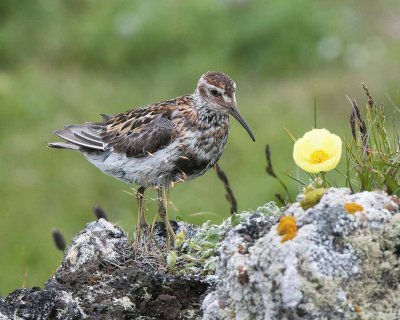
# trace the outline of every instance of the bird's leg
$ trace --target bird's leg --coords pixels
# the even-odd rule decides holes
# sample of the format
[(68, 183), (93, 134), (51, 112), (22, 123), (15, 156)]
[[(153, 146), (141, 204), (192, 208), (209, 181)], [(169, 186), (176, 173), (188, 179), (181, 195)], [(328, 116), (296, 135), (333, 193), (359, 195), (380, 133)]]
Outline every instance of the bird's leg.
[(137, 231), (139, 235), (140, 233), (140, 229), (144, 229), (147, 228), (148, 225), (144, 214), (144, 193), (146, 189), (146, 188), (142, 186), (137, 190), (136, 194), (138, 206), (138, 229)]
[(158, 194), (158, 211), (160, 216), (166, 227), (168, 234), (172, 241), (174, 240), (175, 236), (174, 230), (173, 229), (168, 219), (166, 207), (163, 187), (160, 186), (157, 190)]

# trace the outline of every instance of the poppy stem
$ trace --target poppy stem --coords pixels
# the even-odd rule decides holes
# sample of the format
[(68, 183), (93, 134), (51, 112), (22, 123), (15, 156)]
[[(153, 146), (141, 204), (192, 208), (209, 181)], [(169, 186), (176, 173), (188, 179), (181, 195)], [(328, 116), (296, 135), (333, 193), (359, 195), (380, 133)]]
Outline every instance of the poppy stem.
[(323, 170), (321, 173), (321, 177), (323, 181), (323, 187), (326, 188), (327, 188), (327, 185), (326, 174)]

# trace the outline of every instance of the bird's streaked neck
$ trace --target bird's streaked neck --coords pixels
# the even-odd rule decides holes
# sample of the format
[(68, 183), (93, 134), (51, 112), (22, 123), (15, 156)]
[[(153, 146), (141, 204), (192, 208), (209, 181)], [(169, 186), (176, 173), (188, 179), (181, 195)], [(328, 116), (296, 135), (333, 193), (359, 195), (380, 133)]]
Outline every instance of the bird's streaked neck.
[(220, 112), (214, 107), (209, 105), (209, 103), (204, 99), (199, 91), (199, 89), (196, 89), (195, 93), (193, 95), (193, 99), (194, 105), (198, 113), (199, 119), (201, 121), (210, 123), (217, 124), (227, 118), (229, 118), (228, 114), (221, 112)]

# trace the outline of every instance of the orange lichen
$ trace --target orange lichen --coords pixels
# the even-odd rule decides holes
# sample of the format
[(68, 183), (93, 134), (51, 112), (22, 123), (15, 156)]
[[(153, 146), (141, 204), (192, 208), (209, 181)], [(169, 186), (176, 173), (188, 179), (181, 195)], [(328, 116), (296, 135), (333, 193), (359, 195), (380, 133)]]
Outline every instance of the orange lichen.
[(354, 311), (357, 313), (361, 313), (362, 312), (362, 308), (358, 305), (356, 304), (354, 307)]
[(357, 203), (353, 202), (347, 202), (349, 203), (345, 203), (344, 208), (349, 214), (353, 214), (357, 212), (362, 212), (364, 210), (363, 206)]
[(281, 242), (285, 242), (285, 241), (293, 239), (297, 234), (297, 226), (295, 218), (292, 216), (285, 216), (281, 218), (279, 223), (277, 229), (278, 234), (282, 236)]

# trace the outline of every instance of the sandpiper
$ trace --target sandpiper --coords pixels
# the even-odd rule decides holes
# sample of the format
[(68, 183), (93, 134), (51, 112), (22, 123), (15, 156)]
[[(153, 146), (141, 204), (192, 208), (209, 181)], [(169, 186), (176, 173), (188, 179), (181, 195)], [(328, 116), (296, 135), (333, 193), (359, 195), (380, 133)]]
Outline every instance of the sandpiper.
[(233, 116), (246, 130), (254, 142), (255, 140), (252, 131), (238, 110), (235, 97), (236, 85), (231, 78), (220, 72), (208, 72), (200, 76), (195, 93), (173, 99), (141, 107), (111, 116), (103, 115), (103, 121), (72, 125), (66, 125), (64, 129), (53, 132), (65, 141), (49, 143), (50, 147), (76, 150), (84, 154), (86, 159), (105, 173), (122, 181), (139, 185), (137, 193), (139, 225), (144, 229), (147, 225), (144, 213), (143, 198), (145, 190), (150, 187), (155, 187), (158, 191), (158, 212), (171, 238), (175, 236), (166, 214), (165, 192), (172, 184), (199, 177), (217, 163), (225, 147), (230, 127), (229, 115)]

